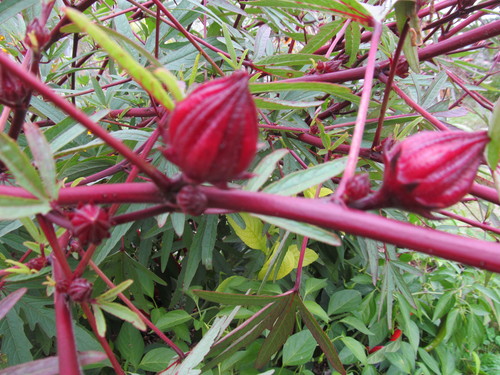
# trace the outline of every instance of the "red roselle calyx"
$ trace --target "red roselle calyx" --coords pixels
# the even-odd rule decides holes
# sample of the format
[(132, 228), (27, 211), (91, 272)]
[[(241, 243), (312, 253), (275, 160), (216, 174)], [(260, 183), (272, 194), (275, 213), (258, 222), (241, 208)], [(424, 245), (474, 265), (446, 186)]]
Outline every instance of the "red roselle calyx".
[(385, 167), (383, 184), (380, 190), (366, 197), (352, 202), (349, 206), (361, 209), (368, 209), (388, 207), (395, 207), (424, 214), (430, 210), (441, 209), (459, 202), (470, 189), (476, 175), (479, 166), (483, 159), (483, 151), (489, 140), (487, 132), (436, 132), (424, 131), (391, 146), (387, 146), (384, 151), (384, 163)]
[(86, 204), (78, 207), (70, 216), (71, 223), (73, 227), (73, 233), (79, 240), (82, 246), (84, 246), (90, 243), (97, 245), (104, 239), (110, 236), (109, 230), (111, 226), (109, 215), (107, 211), (103, 208), (92, 204)]
[(187, 180), (193, 183), (209, 182), (216, 185), (224, 186), (226, 182), (239, 176), (247, 169), (256, 152), (258, 133), (256, 108), (248, 88), (248, 78), (246, 72), (238, 71), (227, 77), (217, 79), (203, 84), (196, 88), (186, 99), (178, 103), (168, 123), (168, 128), (163, 128), (163, 138), (169, 146), (164, 152), (165, 156), (173, 163), (179, 166)]
[(67, 290), (68, 294), (72, 301), (79, 302), (90, 302), (93, 288), (93, 284), (87, 280), (83, 278), (78, 278), (73, 280)]

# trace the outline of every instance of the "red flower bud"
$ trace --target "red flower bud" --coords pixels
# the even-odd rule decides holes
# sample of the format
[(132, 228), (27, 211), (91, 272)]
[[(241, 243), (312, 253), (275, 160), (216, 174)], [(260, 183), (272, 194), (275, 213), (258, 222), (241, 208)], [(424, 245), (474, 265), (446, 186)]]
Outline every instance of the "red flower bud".
[(21, 80), (8, 72), (0, 66), (0, 104), (8, 106), (14, 109), (23, 108), (27, 108), (28, 104), (28, 100), (30, 92)]
[(351, 202), (362, 198), (368, 195), (370, 191), (370, 185), (369, 178), (368, 174), (359, 174), (354, 176), (347, 182), (345, 194), (345, 202)]
[(425, 214), (428, 210), (440, 209), (450, 206), (458, 202), (468, 193), (476, 175), (479, 166), (483, 159), (482, 155), (485, 147), (489, 140), (486, 132), (430, 132), (426, 131), (410, 137), (384, 150), (384, 162), (385, 168), (382, 188), (374, 194), (354, 202), (349, 206), (357, 208), (366, 209), (386, 207), (396, 207)]
[(39, 271), (47, 265), (47, 259), (44, 257), (40, 256), (30, 260), (26, 263), (25, 264), (29, 269), (33, 269), (34, 270)]
[(207, 206), (207, 198), (196, 186), (190, 185), (186, 185), (177, 193), (176, 198), (177, 203), (184, 213), (190, 214), (196, 216), (201, 215), (205, 210)]
[(389, 340), (391, 341), (395, 341), (402, 335), (402, 331), (400, 329), (396, 329), (393, 334), (390, 338)]
[(91, 204), (86, 204), (79, 207), (72, 213), (70, 217), (74, 235), (79, 239), (80, 243), (84, 246), (90, 243), (97, 245), (105, 238), (110, 237), (109, 229), (111, 225), (109, 216), (106, 210), (98, 206)]
[(228, 77), (218, 79), (202, 84), (197, 88), (184, 100), (178, 103), (169, 121), (168, 128), (163, 130), (163, 137), (170, 147), (163, 152), (171, 162), (179, 166), (187, 179), (195, 183), (209, 182), (214, 184), (223, 185), (228, 181), (241, 175), (249, 165), (255, 154), (258, 134), (256, 108), (248, 88), (248, 80), (246, 72), (238, 71)]
[(89, 302), (91, 298), (93, 288), (93, 284), (87, 280), (83, 278), (77, 278), (72, 281), (67, 291), (68, 294), (71, 299), (76, 302)]

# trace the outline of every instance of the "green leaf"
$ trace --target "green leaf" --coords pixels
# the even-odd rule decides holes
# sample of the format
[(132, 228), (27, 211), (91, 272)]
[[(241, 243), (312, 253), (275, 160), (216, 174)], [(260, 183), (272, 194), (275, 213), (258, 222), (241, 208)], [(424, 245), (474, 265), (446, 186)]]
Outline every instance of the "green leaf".
[(314, 351), (317, 345), (316, 341), (312, 335), (309, 330), (304, 330), (289, 337), (283, 347), (283, 366), (296, 366), (308, 363), (312, 360)]
[(15, 178), (17, 184), (25, 189), (41, 200), (48, 200), (50, 196), (46, 192), (42, 181), (36, 170), (32, 165), (27, 155), (22, 151), (14, 140), (4, 133), (0, 133), (0, 160), (4, 163)]
[(118, 285), (111, 289), (105, 292), (96, 298), (96, 299), (99, 303), (102, 302), (110, 302), (114, 300), (118, 295), (120, 293), (121, 293), (129, 287), (134, 281), (132, 280), (125, 280)]
[(304, 303), (304, 304), (309, 311), (314, 315), (319, 318), (325, 323), (329, 323), (330, 319), (327, 313), (326, 312), (319, 304), (312, 300), (307, 300), (302, 302)]
[(281, 312), (261, 347), (254, 365), (257, 368), (261, 368), (268, 363), (274, 353), (281, 349), (286, 340), (292, 333), (295, 325), (296, 311), (296, 305), (295, 301), (299, 298), (294, 295), (291, 295), (283, 298), (287, 301), (284, 308)]
[(311, 313), (300, 299), (298, 299), (297, 304), (298, 309), (301, 316), (305, 324), (313, 336), (327, 358), (330, 364), (334, 369), (340, 373), (345, 375), (346, 373), (343, 367), (342, 363), (332, 342), (328, 336), (323, 330), (315, 319)]
[(275, 169), (277, 164), (289, 151), (285, 149), (279, 149), (264, 157), (254, 169), (252, 173), (256, 175), (248, 180), (243, 190), (254, 191), (258, 191), (265, 183), (269, 178)]
[(123, 323), (117, 338), (116, 341), (116, 346), (120, 352), (121, 356), (129, 362), (136, 368), (137, 368), (141, 360), (145, 345), (142, 336), (139, 331), (130, 324), (126, 323)]
[(292, 220), (269, 216), (263, 215), (252, 215), (264, 221), (297, 234), (308, 237), (315, 240), (334, 246), (340, 246), (341, 242), (340, 238), (335, 234), (324, 229), (310, 224), (297, 222)]
[(96, 304), (103, 310), (113, 315), (134, 325), (134, 327), (143, 331), (147, 329), (145, 324), (136, 313), (131, 310), (127, 307), (113, 302), (101, 302)]
[(6, 316), (5, 318), (0, 321), (0, 334), (2, 337), (0, 349), (2, 354), (6, 356), (8, 365), (14, 365), (34, 360), (30, 351), (33, 346), (27, 337), (24, 330), (24, 323), (16, 310), (12, 309)]
[(451, 291), (444, 293), (438, 300), (438, 302), (434, 310), (434, 315), (433, 313), (432, 321), (436, 321), (449, 312), (451, 308), (455, 305), (455, 291)]
[(0, 195), (0, 220), (12, 220), (31, 216), (37, 214), (46, 214), (52, 209), (48, 201), (40, 201), (40, 200)]
[(99, 336), (104, 337), (105, 337), (106, 331), (106, 321), (104, 315), (102, 311), (97, 304), (92, 304), (92, 308), (94, 312), (95, 321), (96, 321), (97, 332)]
[(57, 199), (59, 187), (56, 180), (56, 166), (52, 155), (50, 146), (44, 135), (36, 125), (28, 121), (24, 125), (24, 131), (32, 154), (34, 159), (34, 162), (39, 172), (46, 192), (51, 200)]
[(341, 290), (334, 293), (330, 298), (328, 309), (328, 314), (333, 315), (356, 310), (360, 305), (362, 301), (361, 294), (358, 290)]
[(487, 147), (486, 151), (486, 155), (488, 164), (492, 170), (496, 170), (500, 160), (500, 97), (495, 104), (492, 117), (491, 117), (489, 125), (489, 133), (490, 141)]
[(155, 348), (147, 352), (142, 359), (138, 367), (139, 368), (146, 371), (157, 372), (161, 371), (168, 367), (169, 363), (176, 354), (172, 349), (164, 347), (158, 347), (160, 348)]
[[(417, 5), (416, 1), (399, 0), (395, 4), (395, 13), (397, 21), (397, 25), (400, 32), (401, 32), (407, 19), (409, 19), (410, 26), (413, 31), (410, 31), (405, 39), (403, 46), (403, 51), (410, 68), (416, 73), (420, 72), (418, 53), (418, 48), (417, 44), (421, 43), (419, 19), (417, 12)], [(413, 40), (414, 38), (415, 46), (412, 42), (412, 34), (414, 33)]]
[(353, 338), (349, 337), (342, 337), (341, 339), (346, 346), (347, 347), (348, 347), (351, 352), (362, 364), (366, 364), (367, 362), (367, 357), (365, 351), (365, 347), (358, 341)]
[(311, 64), (311, 60), (316, 61), (325, 61), (329, 60), (322, 56), (311, 54), (286, 54), (280, 55), (267, 56), (253, 63), (256, 65), (264, 65), (287, 66), (296, 66), (309, 65)]
[(324, 182), (342, 173), (348, 159), (344, 157), (299, 171), (291, 173), (280, 180), (266, 187), (263, 191), (267, 193), (283, 195), (288, 196), (300, 193), (309, 188)]
[(186, 311), (182, 310), (173, 310), (175, 311), (170, 311), (162, 315), (155, 323), (158, 328), (163, 331), (167, 331), (174, 327), (185, 323), (193, 319)]
[[(277, 272), (275, 272), (276, 264), (273, 264), (272, 274), (274, 275), (274, 279), (278, 280), (284, 277), (290, 273), (293, 269), (297, 268), (300, 252), (296, 244), (294, 244), (288, 247)], [(271, 261), (280, 247), (275, 245), (275, 249), (261, 269), (258, 274), (258, 279), (261, 280), (265, 279), (264, 277), (268, 272), (271, 262)], [(318, 259), (318, 254), (314, 251), (312, 249), (306, 248), (304, 259), (303, 266), (307, 266)]]
[(353, 327), (359, 331), (367, 335), (373, 335), (374, 333), (370, 331), (362, 321), (357, 318), (353, 316), (349, 316), (339, 321), (346, 324), (347, 324)]
[(309, 102), (299, 101), (294, 101), (277, 99), (273, 99), (263, 98), (258, 97), (254, 99), (255, 103), (258, 108), (263, 109), (275, 110), (290, 109), (294, 109), (314, 107), (322, 105), (324, 101), (313, 101)]
[(67, 6), (65, 10), (67, 16), (81, 31), (89, 34), (132, 78), (157, 100), (168, 109), (172, 110), (174, 107), (173, 101), (168, 94), (163, 88), (161, 84), (152, 73), (141, 65), (126, 51), (104, 31), (98, 26), (93, 23), (84, 15), (80, 12)]
[(300, 52), (301, 54), (312, 53), (325, 45), (328, 41), (332, 40), (332, 36), (336, 35), (341, 29), (343, 25), (343, 23), (339, 21), (324, 23), (319, 29), (318, 33), (312, 37), (308, 39), (308, 42)]
[(348, 26), (345, 33), (345, 52), (349, 55), (349, 59), (346, 65), (351, 66), (357, 59), (357, 55), (359, 50), (359, 46), (361, 41), (360, 25), (356, 22), (351, 22)]
[(28, 8), (39, 3), (39, 0), (3, 0), (0, 4), (0, 23), (4, 24), (8, 19), (19, 14)]
[(234, 219), (233, 216), (235, 214), (226, 215), (228, 221), (238, 237), (249, 247), (253, 249), (260, 250), (266, 253), (267, 251), (266, 238), (263, 232), (263, 224), (261, 220), (246, 213), (239, 213), (238, 215), (243, 219), (245, 226), (244, 228), (240, 227)]

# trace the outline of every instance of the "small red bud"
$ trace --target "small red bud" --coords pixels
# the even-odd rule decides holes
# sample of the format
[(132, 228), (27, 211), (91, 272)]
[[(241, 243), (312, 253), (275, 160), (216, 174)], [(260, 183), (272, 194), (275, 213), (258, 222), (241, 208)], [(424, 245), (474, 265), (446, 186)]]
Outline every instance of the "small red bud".
[(83, 278), (78, 278), (73, 280), (67, 290), (68, 294), (72, 301), (79, 302), (89, 302), (91, 298), (93, 284), (87, 280)]
[(359, 174), (354, 176), (347, 182), (345, 194), (345, 202), (351, 202), (362, 198), (368, 195), (370, 191), (370, 183), (368, 174)]
[(26, 263), (25, 264), (29, 269), (33, 269), (34, 270), (39, 271), (47, 265), (47, 260), (45, 257), (39, 256), (41, 257), (37, 257), (30, 260)]
[(399, 339), (402, 334), (402, 331), (400, 329), (396, 329), (392, 335), (389, 340), (391, 341), (395, 341)]
[(107, 212), (104, 208), (91, 204), (86, 204), (79, 207), (72, 213), (70, 217), (74, 235), (79, 239), (80, 243), (84, 246), (90, 243), (97, 245), (105, 238), (110, 236), (109, 230), (111, 225), (109, 216)]
[(163, 130), (163, 137), (170, 147), (163, 152), (171, 162), (179, 166), (187, 179), (195, 183), (209, 182), (218, 185), (224, 185), (228, 181), (237, 177), (248, 167), (256, 152), (258, 132), (256, 108), (248, 88), (248, 78), (246, 72), (238, 71), (230, 76), (213, 80), (205, 83), (196, 88), (186, 99), (178, 103), (169, 121), (168, 128)]
[(384, 158), (385, 171), (382, 188), (374, 194), (351, 203), (351, 207), (366, 209), (388, 207), (397, 207), (411, 211), (424, 213), (433, 210), (448, 207), (460, 201), (470, 189), (483, 158), (482, 154), (489, 140), (487, 132), (435, 132), (425, 131), (410, 137), (390, 147), (385, 147)]
[(190, 185), (186, 185), (177, 193), (176, 198), (177, 203), (184, 213), (196, 216), (201, 215), (205, 210), (207, 206), (207, 198), (196, 186)]
[(22, 108), (26, 108), (28, 104), (26, 99), (30, 97), (29, 96), (30, 92), (21, 80), (17, 77), (11, 74), (4, 69), (0, 65), (0, 104), (8, 106), (14, 109)]

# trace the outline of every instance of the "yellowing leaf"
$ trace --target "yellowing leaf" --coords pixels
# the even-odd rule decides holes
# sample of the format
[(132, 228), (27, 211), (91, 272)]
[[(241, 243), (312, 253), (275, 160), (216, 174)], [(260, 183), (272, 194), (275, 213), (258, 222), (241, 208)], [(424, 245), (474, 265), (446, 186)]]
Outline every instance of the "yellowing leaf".
[[(316, 194), (317, 189), (317, 185), (313, 187), (309, 188), (303, 192), (305, 198), (314, 198)], [(332, 190), (328, 188), (322, 187), (320, 190), (319, 198), (321, 198), (329, 195), (333, 193), (333, 191)]]
[(245, 224), (245, 228), (240, 227), (233, 218), (229, 214), (227, 217), (229, 223), (235, 232), (238, 237), (249, 247), (253, 249), (257, 249), (267, 253), (266, 238), (262, 232), (263, 230), (263, 224), (261, 220), (257, 218), (253, 217), (246, 213), (239, 213), (239, 215), (243, 220)]
[[(293, 269), (297, 268), (300, 255), (300, 252), (297, 246), (295, 244), (288, 247), (287, 252), (284, 257), (276, 276), (276, 280), (280, 279), (284, 277), (290, 273)], [(318, 254), (313, 250), (307, 247), (306, 249), (303, 265), (304, 267), (312, 263), (318, 259)], [(275, 253), (279, 248), (279, 246), (275, 246), (275, 248), (262, 268), (259, 272), (258, 277), (259, 280), (262, 280), (267, 272), (271, 261)], [(271, 275), (274, 276), (275, 266), (274, 266), (271, 272)]]

